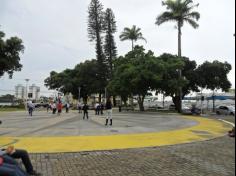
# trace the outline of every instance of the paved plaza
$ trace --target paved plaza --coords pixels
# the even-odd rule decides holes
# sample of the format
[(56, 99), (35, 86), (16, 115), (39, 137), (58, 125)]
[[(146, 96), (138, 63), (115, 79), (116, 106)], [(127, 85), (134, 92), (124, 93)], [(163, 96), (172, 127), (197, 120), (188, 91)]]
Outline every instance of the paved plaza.
[(228, 117), (183, 117), (177, 114), (153, 113), (114, 113), (114, 126), (104, 127), (105, 116), (95, 116), (93, 111), (90, 111), (90, 120), (83, 120), (82, 115), (75, 111), (73, 111), (68, 114), (63, 113), (61, 116), (53, 115), (44, 111), (36, 111), (33, 117), (29, 117), (26, 112), (22, 112), (0, 113), (0, 120), (4, 121), (0, 128), (0, 146), (14, 145), (18, 148), (25, 148), (30, 151), (32, 160), (35, 167), (38, 171), (42, 172), (44, 176), (173, 176), (234, 176), (235, 164), (235, 139), (226, 136), (227, 132), (231, 127), (230, 125), (218, 120), (220, 118), (235, 123), (235, 117)]
[(186, 144), (153, 148), (147, 148), (124, 150), (101, 151), (74, 153), (52, 154), (33, 154), (32, 157), (37, 170), (41, 171), (44, 176), (235, 176), (235, 140), (226, 136), (208, 141)]

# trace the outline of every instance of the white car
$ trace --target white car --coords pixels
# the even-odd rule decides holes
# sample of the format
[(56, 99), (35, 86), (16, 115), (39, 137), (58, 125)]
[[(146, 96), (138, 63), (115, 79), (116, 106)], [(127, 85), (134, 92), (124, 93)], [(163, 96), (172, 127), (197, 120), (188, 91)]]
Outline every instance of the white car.
[(231, 115), (235, 116), (235, 107), (231, 106), (220, 106), (216, 108), (216, 113), (219, 115)]

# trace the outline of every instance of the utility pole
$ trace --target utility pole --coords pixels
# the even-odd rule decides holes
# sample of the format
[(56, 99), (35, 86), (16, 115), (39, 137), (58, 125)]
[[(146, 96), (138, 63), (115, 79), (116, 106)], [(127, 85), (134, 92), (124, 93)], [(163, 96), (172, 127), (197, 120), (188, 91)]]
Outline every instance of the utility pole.
[(25, 94), (26, 92), (25, 99), (25, 108), (27, 112), (27, 108), (28, 94), (28, 83), (30, 79), (25, 79), (26, 83), (26, 89)]
[(105, 104), (107, 101), (107, 88), (105, 88)]
[(79, 94), (78, 101), (80, 104), (80, 98), (81, 100), (80, 96), (81, 92), (81, 87), (78, 87)]

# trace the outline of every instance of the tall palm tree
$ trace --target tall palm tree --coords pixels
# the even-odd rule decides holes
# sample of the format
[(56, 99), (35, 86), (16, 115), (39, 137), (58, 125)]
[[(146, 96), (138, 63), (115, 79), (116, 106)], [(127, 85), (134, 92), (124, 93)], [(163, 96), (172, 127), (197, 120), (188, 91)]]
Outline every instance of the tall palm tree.
[[(156, 25), (160, 25), (167, 22), (175, 22), (177, 23), (178, 35), (178, 57), (182, 57), (182, 30), (184, 23), (188, 23), (195, 29), (199, 27), (199, 25), (196, 21), (200, 20), (200, 13), (193, 11), (194, 8), (199, 6), (199, 4), (193, 4), (193, 0), (164, 0), (166, 1), (162, 2), (163, 6), (167, 6), (167, 11), (166, 11), (158, 16), (156, 20)], [(179, 112), (182, 112), (182, 87), (180, 87), (177, 108)], [(179, 75), (181, 79), (182, 77), (182, 70), (179, 70)]]
[(138, 40), (145, 40), (143, 41), (147, 42), (145, 38), (143, 36), (141, 32), (141, 29), (136, 27), (134, 24), (132, 28), (124, 28), (124, 30), (121, 34), (120, 37), (121, 41), (130, 40), (131, 40), (132, 44), (132, 52), (134, 49), (134, 42), (136, 42)]
[(194, 29), (198, 28), (199, 26), (197, 22), (200, 18), (200, 13), (193, 11), (194, 8), (199, 6), (199, 4), (193, 4), (193, 1), (191, 0), (167, 0), (164, 2), (162, 2), (163, 6), (167, 6), (167, 11), (158, 16), (156, 20), (156, 24), (159, 25), (160, 25), (167, 22), (175, 22), (177, 23), (178, 35), (178, 56), (181, 57), (182, 55), (181, 45), (182, 45), (181, 39), (182, 37), (182, 28), (185, 22), (190, 24)]

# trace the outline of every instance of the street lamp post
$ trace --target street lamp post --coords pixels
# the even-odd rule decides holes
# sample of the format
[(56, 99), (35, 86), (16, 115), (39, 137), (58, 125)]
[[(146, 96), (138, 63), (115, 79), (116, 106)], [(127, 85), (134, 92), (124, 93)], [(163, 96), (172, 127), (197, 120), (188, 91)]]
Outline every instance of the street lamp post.
[(79, 94), (78, 101), (80, 104), (80, 97), (81, 91), (81, 87), (78, 87)]
[(105, 104), (107, 101), (107, 88), (105, 88)]
[(26, 83), (26, 89), (25, 94), (26, 92), (25, 99), (25, 108), (27, 112), (27, 103), (28, 99), (27, 101), (28, 97), (28, 83), (30, 79), (25, 79)]

